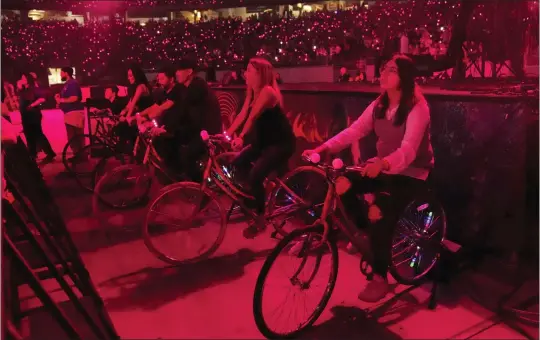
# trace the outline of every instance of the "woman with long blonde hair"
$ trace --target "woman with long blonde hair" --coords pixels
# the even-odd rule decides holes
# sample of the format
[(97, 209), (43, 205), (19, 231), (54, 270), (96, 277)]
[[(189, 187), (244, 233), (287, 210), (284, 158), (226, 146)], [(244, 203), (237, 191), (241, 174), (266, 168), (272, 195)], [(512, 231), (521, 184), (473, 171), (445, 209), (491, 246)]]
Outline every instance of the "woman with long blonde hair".
[(234, 165), (240, 173), (246, 175), (247, 181), (255, 200), (255, 209), (258, 215), (258, 219), (244, 231), (244, 237), (252, 238), (265, 229), (264, 212), (265, 200), (264, 179), (272, 172), (284, 167), (294, 152), (296, 141), (291, 125), (283, 110), (283, 99), (276, 80), (274, 69), (270, 62), (262, 58), (252, 58), (249, 62), (245, 74), (247, 89), (245, 102), (240, 112), (226, 133), (233, 135), (243, 123), (240, 134), (233, 141), (233, 148), (241, 148), (244, 144), (244, 139), (248, 134), (250, 143), (245, 147), (234, 161)]

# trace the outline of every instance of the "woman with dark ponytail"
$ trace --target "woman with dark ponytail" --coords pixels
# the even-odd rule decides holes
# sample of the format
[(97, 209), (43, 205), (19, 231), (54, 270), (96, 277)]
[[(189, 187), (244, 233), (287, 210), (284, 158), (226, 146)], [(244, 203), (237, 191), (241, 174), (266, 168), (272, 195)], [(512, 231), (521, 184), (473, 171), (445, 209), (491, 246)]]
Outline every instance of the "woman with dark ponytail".
[[(375, 302), (384, 298), (389, 291), (387, 280), (387, 273), (391, 260), (392, 237), (399, 214), (414, 195), (415, 190), (422, 187), (434, 165), (433, 153), (430, 140), (430, 113), (428, 105), (415, 82), (416, 69), (411, 59), (403, 55), (396, 55), (382, 67), (380, 84), (382, 93), (363, 113), (352, 125), (314, 150), (305, 150), (304, 155), (329, 151), (334, 153), (352, 144), (374, 131), (377, 137), (377, 157), (369, 160), (362, 173), (351, 173), (347, 176), (352, 185), (340, 195), (349, 215), (356, 220), (358, 227), (367, 227), (370, 238), (370, 246), (373, 257), (371, 263), (375, 277), (359, 295), (359, 299), (370, 302)], [(358, 196), (365, 198), (359, 201)]]

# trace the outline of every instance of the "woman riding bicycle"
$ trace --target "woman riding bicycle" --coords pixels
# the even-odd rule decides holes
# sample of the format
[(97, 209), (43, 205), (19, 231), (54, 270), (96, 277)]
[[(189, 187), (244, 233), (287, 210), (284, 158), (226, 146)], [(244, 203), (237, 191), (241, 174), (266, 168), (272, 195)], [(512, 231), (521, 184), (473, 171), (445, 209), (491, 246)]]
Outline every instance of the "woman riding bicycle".
[(129, 82), (128, 93), (129, 100), (127, 105), (120, 113), (120, 119), (121, 123), (117, 125), (115, 132), (122, 138), (122, 144), (131, 143), (133, 145), (138, 135), (138, 129), (130, 123), (134, 122), (135, 112), (142, 111), (153, 105), (153, 99), (150, 90), (150, 86), (143, 70), (137, 65), (133, 65), (129, 67), (127, 74), (127, 78)]
[(367, 226), (370, 237), (371, 261), (374, 277), (359, 295), (359, 299), (370, 302), (375, 302), (385, 297), (390, 290), (387, 280), (387, 273), (391, 260), (392, 235), (400, 212), (416, 190), (422, 187), (434, 165), (433, 153), (430, 140), (430, 113), (428, 105), (415, 82), (415, 68), (411, 59), (403, 55), (396, 55), (382, 68), (380, 84), (382, 93), (351, 126), (315, 149), (303, 152), (305, 156), (326, 151), (334, 153), (356, 142), (373, 131), (377, 136), (377, 157), (370, 159), (361, 174), (351, 174), (347, 176), (352, 186), (344, 188), (340, 194), (346, 210), (351, 218), (355, 218), (359, 227)]
[(231, 135), (244, 123), (241, 133), (233, 141), (233, 148), (241, 148), (244, 143), (244, 137), (248, 136), (250, 144), (245, 147), (232, 164), (242, 173), (246, 175), (251, 192), (255, 199), (255, 207), (258, 217), (254, 223), (244, 230), (244, 237), (253, 238), (265, 229), (264, 211), (265, 203), (265, 197), (264, 180), (269, 174), (286, 166), (295, 149), (296, 140), (290, 123), (283, 111), (283, 100), (276, 81), (273, 67), (267, 60), (260, 58), (252, 58), (249, 62), (245, 75), (247, 87), (246, 99), (241, 111), (235, 119), (227, 133)]

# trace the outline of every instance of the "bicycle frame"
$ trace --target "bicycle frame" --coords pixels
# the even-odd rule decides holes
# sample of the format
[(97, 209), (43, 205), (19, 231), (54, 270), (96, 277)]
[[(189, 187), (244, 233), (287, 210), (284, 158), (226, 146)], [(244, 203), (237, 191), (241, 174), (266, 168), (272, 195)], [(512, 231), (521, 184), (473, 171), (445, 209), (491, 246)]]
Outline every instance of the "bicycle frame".
[[(356, 166), (351, 166), (347, 167), (343, 170), (335, 170), (331, 167), (327, 165), (318, 165), (318, 167), (325, 171), (327, 175), (328, 189), (322, 211), (320, 221), (324, 227), (323, 239), (321, 243), (325, 242), (328, 238), (330, 227), (328, 224), (328, 218), (331, 214), (332, 225), (336, 225), (346, 236), (351, 243), (358, 249), (362, 249), (363, 247), (356, 235), (358, 233), (358, 229), (348, 216), (346, 212), (340, 197), (336, 192), (336, 180), (341, 177), (343, 173), (355, 171), (357, 172), (361, 171), (364, 167)], [(335, 214), (336, 210), (342, 215), (340, 220)]]
[[(215, 150), (216, 146), (212, 143), (219, 142), (221, 140), (211, 137), (207, 143), (209, 152), (209, 156), (205, 166), (203, 180), (201, 183), (201, 191), (205, 191), (209, 183), (212, 182), (236, 204), (239, 205), (242, 210), (248, 217), (255, 218), (257, 217), (256, 212), (249, 208), (244, 204), (242, 199), (254, 199), (254, 197), (246, 193), (237, 187), (232, 181), (228, 179), (230, 176), (217, 161)], [(266, 215), (265, 217), (270, 220), (279, 216), (293, 213), (289, 210), (297, 206), (303, 206), (307, 207), (308, 205), (302, 198), (297, 195), (280, 179), (277, 177), (271, 180), (266, 179), (265, 184), (269, 181), (282, 188), (287, 192), (296, 204), (290, 206), (278, 208), (270, 215)]]
[(153, 167), (158, 170), (164, 174), (172, 180), (167, 174), (162, 165), (163, 161), (154, 148), (152, 143), (152, 139), (146, 132), (140, 132), (136, 139), (134, 146), (133, 155), (136, 159), (139, 145), (143, 143), (143, 147), (146, 146), (141, 164), (148, 167), (149, 169)]
[(113, 145), (114, 143), (112, 132), (111, 128), (107, 129), (105, 124), (103, 120), (105, 118), (113, 119), (117, 119), (117, 117), (108, 114), (104, 114), (101, 111), (90, 115), (90, 119), (94, 119), (97, 121), (94, 133), (90, 133), (92, 139), (95, 138), (107, 144)]
[[(339, 170), (334, 170), (330, 165), (318, 165), (318, 167), (325, 171), (327, 175), (327, 179), (329, 187), (325, 200), (320, 220), (324, 227), (323, 240), (325, 241), (328, 237), (330, 227), (328, 224), (328, 217), (331, 216), (332, 224), (337, 226), (337, 228), (343, 232), (351, 243), (359, 250), (364, 248), (357, 236), (359, 231), (355, 223), (351, 220), (346, 212), (340, 196), (336, 192), (336, 181), (344, 174), (348, 172), (359, 172), (363, 170), (363, 167), (359, 166), (349, 166)], [(419, 235), (417, 241), (423, 244), (434, 235)], [(341, 214), (341, 218), (337, 218), (335, 212), (337, 211)], [(431, 226), (436, 220), (429, 224)], [(429, 245), (429, 242), (425, 243)]]

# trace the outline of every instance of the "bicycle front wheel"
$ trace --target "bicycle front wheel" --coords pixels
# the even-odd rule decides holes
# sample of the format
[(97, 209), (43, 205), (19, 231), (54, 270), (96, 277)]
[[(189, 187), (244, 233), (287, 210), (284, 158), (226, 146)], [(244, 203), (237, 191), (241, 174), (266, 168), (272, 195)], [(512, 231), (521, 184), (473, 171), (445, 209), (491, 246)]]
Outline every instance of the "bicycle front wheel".
[(152, 177), (148, 170), (144, 165), (128, 164), (116, 168), (104, 175), (95, 186), (93, 198), (93, 209), (94, 213), (99, 213), (101, 204), (110, 208), (121, 209), (130, 208), (141, 204), (148, 196), (152, 182)]
[[(253, 307), (255, 322), (260, 332), (267, 338), (291, 338), (297, 336), (302, 332), (315, 323), (326, 307), (335, 286), (338, 270), (338, 251), (336, 243), (332, 240), (321, 243), (323, 231), (323, 227), (312, 227), (302, 230), (295, 230), (280, 241), (265, 261), (257, 280), (254, 294)], [(293, 308), (296, 311), (276, 311), (276, 307)], [(280, 279), (274, 278), (274, 275), (288, 273)], [(307, 301), (308, 294), (314, 297), (313, 301)], [(289, 318), (280, 318), (284, 315), (289, 315)], [(290, 297), (293, 301), (285, 301)], [(286, 326), (280, 327), (283, 322)], [(281, 265), (283, 261), (288, 263)]]
[(163, 188), (155, 200), (150, 204), (143, 228), (143, 237), (146, 246), (154, 255), (163, 261), (175, 265), (196, 262), (206, 259), (216, 251), (224, 239), (226, 228), (225, 215), (223, 209), (210, 190), (201, 191), (201, 185), (193, 182), (182, 182), (173, 184)]
[[(73, 164), (87, 159), (81, 157), (81, 152), (84, 148), (87, 151), (86, 156), (89, 157), (94, 157), (99, 152), (95, 152), (101, 147), (107, 145), (98, 137), (85, 134), (81, 136), (76, 136), (70, 139), (66, 144), (63, 149), (62, 154), (62, 161), (67, 172), (73, 174), (74, 174)], [(77, 142), (79, 137), (82, 144), (81, 149), (76, 154), (73, 150), (73, 144)], [(95, 144), (96, 149), (89, 153), (88, 154), (89, 148), (91, 144)]]

